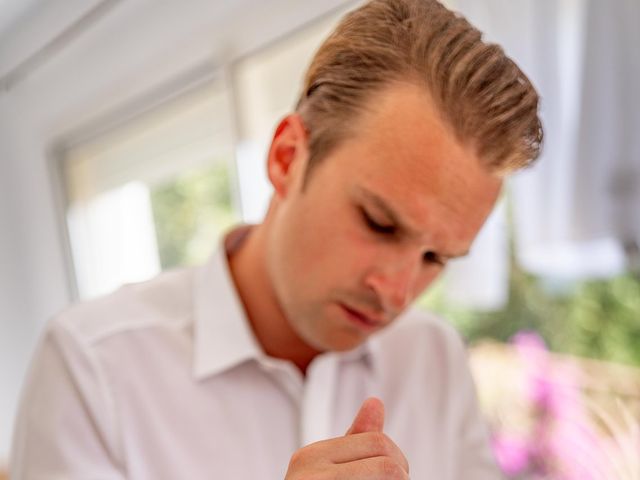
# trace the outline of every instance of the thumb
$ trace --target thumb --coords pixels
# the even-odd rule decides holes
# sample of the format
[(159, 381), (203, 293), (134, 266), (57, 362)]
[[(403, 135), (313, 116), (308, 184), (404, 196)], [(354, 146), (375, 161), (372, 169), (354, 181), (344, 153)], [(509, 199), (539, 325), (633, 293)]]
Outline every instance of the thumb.
[(384, 424), (384, 404), (378, 398), (370, 397), (363, 402), (351, 426), (347, 432), (346, 435), (369, 432), (382, 432)]

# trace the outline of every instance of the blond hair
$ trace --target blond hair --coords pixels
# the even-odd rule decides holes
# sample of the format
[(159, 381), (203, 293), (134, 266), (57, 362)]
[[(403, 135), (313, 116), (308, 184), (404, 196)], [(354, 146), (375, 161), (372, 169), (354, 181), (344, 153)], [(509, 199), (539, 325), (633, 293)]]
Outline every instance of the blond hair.
[(297, 109), (309, 132), (310, 170), (345, 138), (355, 116), (363, 110), (371, 96), (393, 82), (406, 81), (425, 86), (441, 114), (462, 144), (472, 146), (484, 165), (493, 172), (504, 174), (525, 167), (539, 156), (543, 133), (538, 114), (538, 95), (528, 78), (498, 45), (485, 43), (480, 32), (461, 16), (447, 9), (435, 0), (373, 0), (346, 15), (316, 53), (306, 75), (303, 93), (298, 102)]

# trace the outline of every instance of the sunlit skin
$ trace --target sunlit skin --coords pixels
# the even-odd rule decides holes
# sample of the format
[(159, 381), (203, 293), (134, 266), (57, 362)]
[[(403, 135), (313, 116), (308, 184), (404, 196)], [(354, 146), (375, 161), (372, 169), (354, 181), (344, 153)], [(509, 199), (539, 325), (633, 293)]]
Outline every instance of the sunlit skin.
[(255, 227), (239, 250), (230, 257), (231, 270), (255, 334), (267, 354), (294, 362), (303, 373), (315, 356), (324, 351), (353, 349), (378, 330), (385, 328), (436, 278), (450, 258), (465, 255), (493, 207), (501, 189), (501, 179), (483, 168), (472, 147), (458, 141), (447, 124), (443, 122), (424, 89), (410, 84), (393, 84), (371, 99), (369, 108), (353, 122), (350, 133), (312, 172), (305, 186), (304, 179), (309, 154), (305, 126), (297, 114), (287, 116), (277, 128), (268, 155), (268, 174), (275, 191), (264, 223)]

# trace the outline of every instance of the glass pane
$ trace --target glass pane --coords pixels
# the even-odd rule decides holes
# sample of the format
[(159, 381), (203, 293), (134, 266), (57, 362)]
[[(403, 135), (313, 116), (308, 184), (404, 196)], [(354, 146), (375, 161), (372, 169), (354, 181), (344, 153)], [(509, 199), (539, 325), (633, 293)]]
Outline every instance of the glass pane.
[(81, 298), (93, 297), (110, 291), (118, 287), (123, 281), (134, 282), (146, 279), (159, 272), (160, 268), (158, 256), (148, 186), (141, 182), (128, 182), (122, 186), (101, 193), (84, 202), (71, 205), (67, 212), (67, 221), (79, 293)]
[(215, 246), (215, 241), (221, 233), (239, 220), (232, 205), (231, 182), (228, 166), (224, 163), (219, 162), (210, 167), (187, 172), (172, 180), (153, 187), (151, 191), (151, 201), (159, 256), (162, 269), (201, 263), (206, 259)]
[(215, 248), (219, 234), (236, 220), (233, 170), (234, 160), (230, 99), (225, 83), (215, 78), (199, 81), (161, 103), (85, 141), (78, 142), (64, 152), (63, 164), (66, 192), (68, 230), (79, 296), (86, 298), (108, 293), (124, 283), (147, 280), (164, 269), (202, 262)]

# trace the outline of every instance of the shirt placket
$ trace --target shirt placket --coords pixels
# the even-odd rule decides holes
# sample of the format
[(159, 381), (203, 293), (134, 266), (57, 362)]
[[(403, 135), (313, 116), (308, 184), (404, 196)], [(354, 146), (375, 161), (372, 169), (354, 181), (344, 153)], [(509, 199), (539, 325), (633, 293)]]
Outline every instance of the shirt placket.
[(314, 442), (327, 439), (333, 436), (332, 428), (334, 413), (338, 360), (336, 354), (326, 354), (314, 359), (308, 370), (304, 385), (300, 414), (300, 447), (304, 446)]

